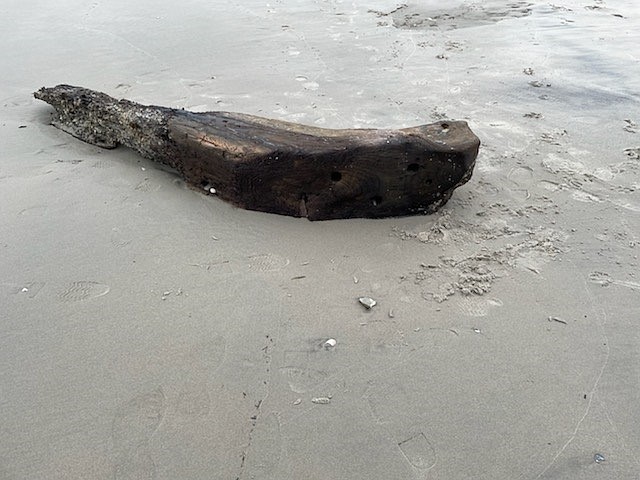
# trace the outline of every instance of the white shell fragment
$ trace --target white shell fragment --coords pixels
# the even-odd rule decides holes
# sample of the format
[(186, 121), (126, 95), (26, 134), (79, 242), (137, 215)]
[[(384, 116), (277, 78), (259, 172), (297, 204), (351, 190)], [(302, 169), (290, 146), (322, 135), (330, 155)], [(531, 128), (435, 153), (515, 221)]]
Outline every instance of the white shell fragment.
[(315, 404), (329, 404), (331, 401), (331, 397), (315, 397), (311, 399), (311, 402)]
[(360, 304), (364, 306), (366, 309), (370, 309), (374, 307), (377, 303), (375, 300), (369, 297), (360, 297), (358, 300)]
[(337, 344), (337, 340), (333, 338), (330, 338), (324, 342), (323, 346), (325, 349), (329, 349), (335, 347)]
[(561, 323), (566, 325), (568, 324), (567, 321), (555, 316), (549, 316), (548, 319), (549, 322), (554, 322)]

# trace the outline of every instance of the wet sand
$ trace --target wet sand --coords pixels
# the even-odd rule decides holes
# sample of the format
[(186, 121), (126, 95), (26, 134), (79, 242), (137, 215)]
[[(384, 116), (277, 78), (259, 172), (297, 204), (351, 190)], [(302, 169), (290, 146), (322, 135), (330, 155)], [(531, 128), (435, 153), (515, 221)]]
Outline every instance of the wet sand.
[[(639, 356), (640, 142), (640, 8), (634, 1), (498, 2), (463, 3), (370, 1), (230, 2), (165, 4), (65, 1), (59, 3), (6, 1), (0, 20), (4, 41), (0, 89), (0, 193), (0, 361), (0, 479), (68, 479), (252, 479), (340, 478), (421, 479), (561, 479), (634, 478), (639, 468), (640, 425), (637, 421)], [(434, 216), (317, 222), (241, 210), (187, 187), (176, 174), (125, 149), (100, 150), (49, 126), (51, 109), (31, 96), (37, 88), (60, 83), (80, 85), (136, 101), (198, 111), (229, 110), (330, 128), (407, 127), (445, 118), (466, 120), (483, 142), (473, 178)], [(363, 295), (378, 303), (368, 311), (357, 301)]]

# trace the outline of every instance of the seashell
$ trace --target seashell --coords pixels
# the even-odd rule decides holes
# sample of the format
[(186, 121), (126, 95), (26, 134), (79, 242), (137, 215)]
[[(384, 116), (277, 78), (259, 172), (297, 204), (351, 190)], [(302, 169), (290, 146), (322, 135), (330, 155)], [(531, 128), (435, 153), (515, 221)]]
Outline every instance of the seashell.
[(360, 297), (358, 300), (360, 304), (364, 306), (366, 309), (370, 309), (374, 307), (377, 303), (375, 300), (369, 297)]
[(330, 338), (324, 342), (323, 346), (325, 349), (329, 349), (335, 347), (338, 341), (333, 338)]

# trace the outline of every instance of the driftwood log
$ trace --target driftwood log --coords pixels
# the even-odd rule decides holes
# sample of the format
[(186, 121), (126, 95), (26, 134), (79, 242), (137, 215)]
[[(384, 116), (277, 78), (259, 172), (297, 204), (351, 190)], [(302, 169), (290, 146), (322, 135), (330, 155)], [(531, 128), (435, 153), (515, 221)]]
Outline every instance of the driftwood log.
[(177, 170), (189, 184), (211, 193), (242, 208), (319, 220), (337, 218), (398, 216), (433, 212), (449, 200), (455, 188), (470, 180), (480, 143), (464, 121), (447, 121), (397, 130), (369, 129), (330, 130), (242, 114), (223, 112), (195, 113), (177, 109), (142, 105), (126, 100), (117, 100), (103, 93), (79, 87), (60, 85), (35, 91), (35, 97), (52, 105), (57, 112), (51, 124), (84, 141), (105, 148), (114, 148), (120, 144), (134, 149), (144, 157), (167, 164)]

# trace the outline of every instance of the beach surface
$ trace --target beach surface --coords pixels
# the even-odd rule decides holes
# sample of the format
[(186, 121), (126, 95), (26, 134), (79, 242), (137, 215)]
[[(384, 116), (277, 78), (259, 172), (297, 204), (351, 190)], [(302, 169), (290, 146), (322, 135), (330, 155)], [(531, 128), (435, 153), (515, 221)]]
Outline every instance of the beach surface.
[[(5, 0), (0, 8), (3, 65), (0, 76), (0, 479), (489, 479), (633, 479), (640, 470), (640, 268), (640, 5), (636, 0), (421, 2), (313, 0), (140, 2), (62, 0), (55, 2)], [(126, 149), (105, 150), (84, 143), (51, 126), (52, 108), (31, 96), (36, 89), (61, 83), (80, 85), (134, 101), (196, 111), (234, 111), (328, 128), (402, 128), (445, 119), (466, 120), (483, 142), (473, 177), (434, 215), (318, 222), (242, 210), (186, 186), (177, 174)], [(357, 298), (370, 297), (378, 303), (367, 310)]]

